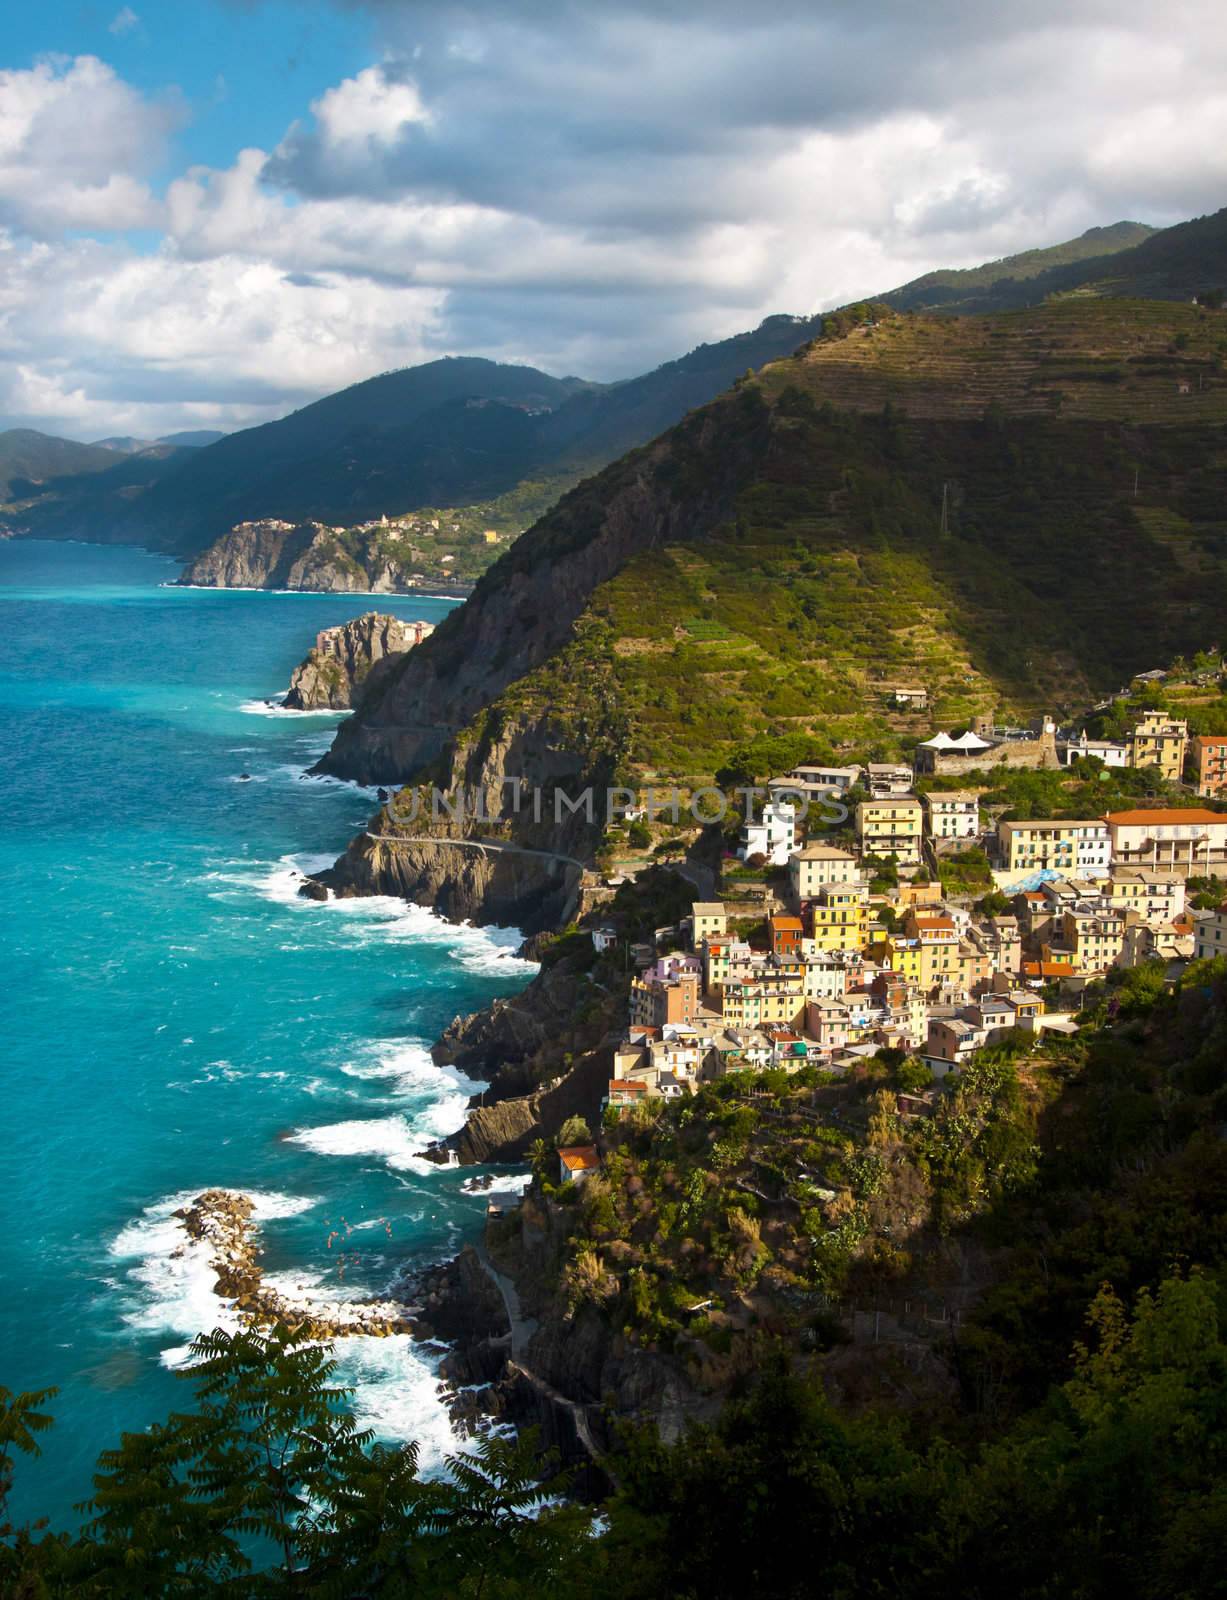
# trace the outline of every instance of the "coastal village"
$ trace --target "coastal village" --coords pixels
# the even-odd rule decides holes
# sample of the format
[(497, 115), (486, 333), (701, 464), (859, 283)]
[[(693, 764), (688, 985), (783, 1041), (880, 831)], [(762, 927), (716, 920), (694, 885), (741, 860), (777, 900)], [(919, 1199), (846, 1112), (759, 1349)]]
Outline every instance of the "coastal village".
[[(1002, 727), (983, 717), (963, 733), (940, 732), (917, 743), (913, 764), (801, 765), (768, 781), (765, 800), (743, 823), (725, 883), (761, 868), (755, 896), (695, 901), (683, 921), (624, 951), (633, 973), (625, 1031), (614, 1047), (604, 1115), (620, 1120), (648, 1101), (677, 1099), (726, 1074), (810, 1068), (847, 1075), (884, 1050), (915, 1058), (932, 1093), (981, 1051), (1008, 1038), (1036, 1043), (1046, 1035), (1076, 1033), (1085, 993), (1115, 970), (1161, 961), (1173, 981), (1187, 963), (1227, 950), (1227, 906), (1217, 882), (1227, 869), (1227, 736), (1190, 734), (1188, 720), (1157, 709), (1137, 711), (1123, 739), (1097, 739), (1043, 717), (1026, 727)], [(1006, 771), (1110, 773), (1116, 768), (1149, 774), (1171, 799), (1074, 818), (996, 818), (981, 800)], [(579, 1146), (560, 1151), (562, 1181), (580, 1181), (600, 1165), (594, 1148)], [(617, 928), (598, 924), (590, 934), (600, 953), (617, 945)], [(894, 693), (923, 706), (924, 690), (907, 686)]]

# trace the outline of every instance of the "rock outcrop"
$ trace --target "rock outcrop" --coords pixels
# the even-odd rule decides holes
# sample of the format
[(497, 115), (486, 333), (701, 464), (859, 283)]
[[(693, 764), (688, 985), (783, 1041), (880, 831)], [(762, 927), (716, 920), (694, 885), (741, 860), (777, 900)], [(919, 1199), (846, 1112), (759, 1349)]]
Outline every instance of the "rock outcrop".
[(582, 1058), (560, 1076), (537, 1091), (470, 1107), (463, 1128), (422, 1152), (427, 1158), (450, 1162), (454, 1158), (460, 1165), (493, 1164), (523, 1161), (536, 1139), (553, 1139), (570, 1116), (581, 1116), (592, 1126), (599, 1120), (600, 1102), (606, 1090), (611, 1069), (608, 1053), (598, 1051)]
[(409, 650), (434, 631), (432, 624), (422, 621), (405, 621), (397, 617), (372, 611), (341, 625), (321, 630), (311, 651), (294, 671), (284, 703), (287, 710), (350, 709), (356, 702), (356, 691), (367, 681), (374, 668)]
[(410, 1307), (398, 1301), (330, 1299), (317, 1293), (300, 1301), (267, 1285), (259, 1261), (253, 1202), (245, 1195), (221, 1189), (205, 1190), (176, 1214), (186, 1238), (204, 1249), (209, 1265), (216, 1274), (214, 1289), (220, 1299), (229, 1303), (241, 1319), (257, 1327), (287, 1326), (314, 1340), (359, 1335), (379, 1337), (416, 1331)]
[[(422, 587), (419, 579), (374, 536), (342, 543), (334, 529), (314, 521), (295, 523), (276, 519), (239, 523), (191, 561), (177, 581), (184, 586), (299, 590), (315, 592), (411, 593)], [(458, 594), (468, 593), (467, 586), (456, 586), (445, 591)], [(429, 586), (431, 593), (444, 592), (433, 579)]]

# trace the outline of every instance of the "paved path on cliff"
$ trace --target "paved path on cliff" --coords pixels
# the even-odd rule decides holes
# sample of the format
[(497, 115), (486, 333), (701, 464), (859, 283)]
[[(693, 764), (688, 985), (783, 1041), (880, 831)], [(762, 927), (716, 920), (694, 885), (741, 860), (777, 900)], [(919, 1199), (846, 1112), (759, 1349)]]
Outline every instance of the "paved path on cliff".
[(497, 841), (473, 840), (431, 836), (408, 836), (396, 834), (378, 833), (367, 830), (365, 837), (384, 844), (393, 843), (443, 845), (474, 849), (491, 853), (511, 853), (538, 857), (572, 866), (583, 872), (587, 870), (584, 863), (576, 858), (560, 853), (517, 846)]
[(537, 1320), (524, 1316), (517, 1288), (513, 1281), (494, 1266), (483, 1242), (478, 1242), (475, 1248), (484, 1269), (501, 1293), (507, 1313), (511, 1330), (511, 1357), (520, 1362), (522, 1355), (538, 1326)]
[(716, 880), (714, 871), (698, 862), (688, 860), (674, 864), (677, 872), (695, 887), (702, 901), (713, 902), (716, 898)]

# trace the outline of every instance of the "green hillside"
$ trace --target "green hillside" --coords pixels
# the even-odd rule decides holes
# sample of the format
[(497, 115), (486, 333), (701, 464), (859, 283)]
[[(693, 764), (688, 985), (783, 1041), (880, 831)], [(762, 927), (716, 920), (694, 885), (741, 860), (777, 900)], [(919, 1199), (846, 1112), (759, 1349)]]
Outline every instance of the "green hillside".
[[(902, 753), (932, 730), (996, 707), (1018, 714), (1076, 709), (1145, 668), (1218, 641), (1227, 600), (1227, 316), (1191, 306), (1108, 300), (1065, 303), (989, 319), (881, 315), (874, 327), (834, 319), (830, 333), (761, 373), (571, 493), (486, 574), (471, 599), (340, 734), (330, 770), (355, 762), (367, 777), (405, 777), (472, 723), (464, 741), (550, 720), (554, 739), (581, 749), (595, 727), (628, 774), (708, 778), (754, 737), (790, 738), (816, 756)], [(928, 688), (930, 711), (900, 714), (888, 703), (888, 685), (906, 680)]]
[(1126, 250), (1157, 231), (1145, 224), (1123, 220), (1111, 226), (1092, 228), (1076, 238), (1051, 247), (1033, 249), (967, 269), (938, 269), (877, 297), (897, 310), (936, 310), (991, 309), (987, 304), (970, 305), (997, 291), (1002, 294), (1013, 293), (1006, 285), (1019, 284), (1053, 268), (1062, 267)]
[[(553, 377), (535, 369), (472, 358), (449, 358), (377, 377), (325, 398), (279, 421), (226, 436), (117, 499), (108, 491), (95, 504), (57, 482), (37, 502), (22, 506), (23, 524), (35, 533), (128, 539), (188, 555), (207, 547), (238, 522), (271, 517), (344, 526), (424, 508), (466, 508), (496, 500), (522, 500), (533, 518), (568, 485), (677, 422), (689, 409), (709, 402), (741, 373), (790, 352), (820, 328), (822, 320), (776, 316), (751, 331), (699, 348), (643, 376), (610, 386)], [(541, 484), (554, 490), (545, 502), (538, 498)]]
[(50, 480), (97, 473), (113, 466), (115, 458), (113, 452), (101, 446), (89, 445), (27, 429), (12, 429), (0, 433), (0, 503), (34, 493)]
[(1072, 241), (1044, 250), (1031, 251), (974, 269), (935, 272), (877, 297), (897, 310), (938, 310), (960, 315), (995, 312), (1040, 304), (1049, 297), (1069, 294), (1179, 300), (1227, 288), (1227, 209), (1158, 231), (1130, 221), (1091, 231)]

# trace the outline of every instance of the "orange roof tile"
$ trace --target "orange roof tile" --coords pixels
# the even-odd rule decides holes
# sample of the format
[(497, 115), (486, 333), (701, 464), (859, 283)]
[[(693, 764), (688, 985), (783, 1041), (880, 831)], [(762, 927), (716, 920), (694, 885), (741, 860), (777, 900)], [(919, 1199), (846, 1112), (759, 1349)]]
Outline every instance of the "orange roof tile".
[(1160, 808), (1130, 810), (1107, 814), (1105, 819), (1110, 825), (1133, 826), (1160, 824), (1176, 822), (1184, 824), (1227, 824), (1227, 814), (1216, 813), (1205, 809), (1168, 807)]
[(595, 1146), (588, 1145), (563, 1148), (558, 1153), (563, 1164), (571, 1171), (587, 1171), (599, 1169), (600, 1159)]

